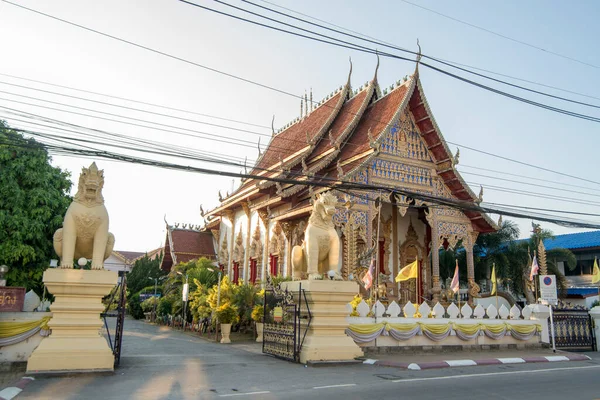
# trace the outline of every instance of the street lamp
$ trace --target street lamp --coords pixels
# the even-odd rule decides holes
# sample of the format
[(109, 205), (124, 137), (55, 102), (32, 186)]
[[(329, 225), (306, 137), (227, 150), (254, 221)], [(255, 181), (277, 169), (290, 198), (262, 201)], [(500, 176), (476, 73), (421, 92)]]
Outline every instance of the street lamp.
[[(219, 268), (218, 271), (218, 282), (217, 303), (217, 311), (219, 307), (220, 305), (220, 296), (221, 278), (222, 272)], [(218, 315), (216, 312), (215, 315), (216, 313), (215, 322), (216, 341), (218, 341)], [(211, 268), (206, 268), (209, 270), (213, 272), (215, 272), (215, 270)]]
[(154, 299), (155, 297), (154, 303), (152, 319), (152, 322), (154, 322), (156, 317), (156, 311), (158, 300), (156, 300), (157, 298), (157, 284), (158, 280), (162, 280), (166, 278), (166, 276), (164, 276), (160, 278), (156, 278), (148, 277), (149, 280), (154, 280), (155, 284), (154, 287)]
[[(185, 274), (185, 283), (182, 292), (182, 298), (184, 303), (183, 314), (183, 320), (182, 327), (183, 331), (185, 331), (186, 321), (186, 317), (188, 294), (188, 274)], [(183, 278), (183, 273), (179, 271), (176, 271), (177, 274), (182, 276)]]

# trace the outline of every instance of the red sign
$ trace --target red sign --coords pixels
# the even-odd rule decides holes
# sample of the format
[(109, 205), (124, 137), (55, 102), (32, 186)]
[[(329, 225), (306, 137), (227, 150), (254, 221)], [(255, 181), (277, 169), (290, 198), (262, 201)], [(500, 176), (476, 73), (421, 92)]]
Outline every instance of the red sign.
[(21, 312), (23, 309), (25, 294), (25, 288), (19, 287), (0, 287), (0, 312)]

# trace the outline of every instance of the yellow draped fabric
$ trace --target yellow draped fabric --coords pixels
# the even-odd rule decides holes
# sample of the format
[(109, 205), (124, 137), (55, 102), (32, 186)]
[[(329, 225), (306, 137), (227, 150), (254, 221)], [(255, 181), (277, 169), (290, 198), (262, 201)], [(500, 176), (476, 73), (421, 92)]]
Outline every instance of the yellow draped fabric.
[(373, 334), (380, 330), (384, 327), (384, 323), (379, 323), (375, 324), (351, 324), (349, 327), (350, 330), (356, 333), (361, 334)]
[(453, 323), (453, 328), (455, 331), (457, 330), (469, 335), (473, 335), (479, 331), (481, 327), (482, 324), (459, 324), (455, 323), (454, 325)]
[(427, 324), (421, 323), (418, 325), (420, 325), (423, 331), (428, 331), (434, 334), (435, 334), (439, 335), (444, 334), (451, 328), (451, 324)]
[(391, 323), (387, 324), (386, 330), (394, 329), (402, 332), (411, 331), (418, 327), (418, 323)]
[(540, 324), (532, 325), (511, 325), (507, 324), (508, 328), (509, 329), (523, 335), (530, 334), (534, 332), (541, 332), (542, 328)]
[(45, 317), (40, 320), (33, 321), (19, 322), (0, 322), (0, 338), (6, 338), (22, 334), (38, 327), (40, 327), (43, 329), (48, 329), (47, 324), (51, 317)]

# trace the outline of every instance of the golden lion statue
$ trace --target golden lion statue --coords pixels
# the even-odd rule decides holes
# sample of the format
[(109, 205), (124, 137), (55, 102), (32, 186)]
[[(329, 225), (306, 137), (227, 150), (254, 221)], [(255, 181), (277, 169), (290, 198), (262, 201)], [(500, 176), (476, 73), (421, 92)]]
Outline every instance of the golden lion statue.
[(336, 210), (337, 198), (332, 194), (328, 192), (317, 197), (314, 204), (312, 213), (309, 219), (305, 234), (305, 239), (302, 246), (295, 246), (292, 250), (292, 265), (296, 275), (308, 274), (308, 280), (322, 279), (324, 274), (326, 274), (336, 280), (342, 280), (341, 271), (341, 264), (339, 255), (340, 245), (340, 240), (333, 223), (333, 217)]
[(66, 213), (63, 224), (63, 228), (59, 228), (55, 233), (53, 242), (56, 253), (61, 258), (60, 267), (66, 269), (73, 268), (73, 260), (83, 257), (92, 260), (91, 269), (103, 269), (104, 261), (111, 255), (114, 244), (114, 235), (108, 231), (109, 225), (109, 219), (102, 194), (104, 182), (103, 170), (98, 170), (94, 161), (89, 168), (83, 168), (79, 178), (78, 190)]

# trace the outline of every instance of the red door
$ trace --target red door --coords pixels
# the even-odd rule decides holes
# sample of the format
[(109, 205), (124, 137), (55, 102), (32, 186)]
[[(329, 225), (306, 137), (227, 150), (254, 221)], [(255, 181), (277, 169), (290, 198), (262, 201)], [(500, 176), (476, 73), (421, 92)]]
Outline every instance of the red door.
[(234, 262), (233, 265), (233, 283), (237, 284), (239, 280), (239, 262)]
[(249, 281), (253, 284), (255, 283), (257, 276), (257, 260), (255, 259), (251, 259), (250, 262), (250, 274)]
[(273, 276), (277, 276), (278, 274), (278, 255), (270, 255), (269, 265), (270, 269), (270, 275)]

